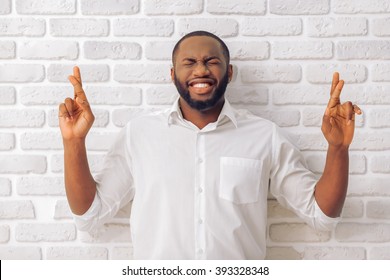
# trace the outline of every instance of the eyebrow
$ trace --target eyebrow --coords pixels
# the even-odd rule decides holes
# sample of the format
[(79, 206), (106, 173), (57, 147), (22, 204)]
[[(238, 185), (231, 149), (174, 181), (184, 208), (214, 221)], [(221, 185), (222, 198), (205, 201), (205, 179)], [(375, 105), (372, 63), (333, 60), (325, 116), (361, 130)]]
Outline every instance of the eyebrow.
[[(202, 59), (205, 61), (209, 61), (213, 59), (216, 59), (221, 60), (221, 58), (217, 56), (209, 56)], [(186, 57), (182, 59), (182, 61), (186, 61), (187, 60), (192, 61), (196, 61), (198, 60), (192, 57)]]

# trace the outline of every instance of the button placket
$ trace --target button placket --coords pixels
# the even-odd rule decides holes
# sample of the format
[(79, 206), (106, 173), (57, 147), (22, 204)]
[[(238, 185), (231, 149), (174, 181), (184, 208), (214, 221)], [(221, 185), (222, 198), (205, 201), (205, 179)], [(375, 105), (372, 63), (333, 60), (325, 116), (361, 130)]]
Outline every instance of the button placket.
[(205, 137), (203, 133), (198, 133), (197, 137), (196, 158), (196, 169), (197, 179), (195, 183), (195, 195), (196, 199), (195, 208), (195, 222), (196, 242), (195, 247), (197, 259), (205, 259), (205, 229), (204, 225), (205, 203), (204, 193), (205, 177)]

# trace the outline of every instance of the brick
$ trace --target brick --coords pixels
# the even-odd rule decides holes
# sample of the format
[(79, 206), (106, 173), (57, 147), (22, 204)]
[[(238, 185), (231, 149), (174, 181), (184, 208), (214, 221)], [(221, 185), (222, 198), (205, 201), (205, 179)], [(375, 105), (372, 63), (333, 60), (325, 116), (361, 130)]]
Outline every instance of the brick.
[(76, 239), (76, 229), (74, 224), (66, 223), (23, 223), (21, 224), (17, 224), (15, 230), (15, 239), (19, 242), (59, 242), (72, 241)]
[(46, 251), (46, 255), (47, 259), (52, 260), (104, 260), (108, 259), (108, 251), (106, 248), (98, 247), (74, 247), (67, 246), (65, 247), (49, 247)]
[(140, 105), (142, 101), (141, 89), (137, 87), (114, 87), (92, 86), (85, 87), (85, 91), (87, 95), (88, 100), (90, 104), (103, 105), (132, 105), (130, 106)]
[(125, 64), (120, 64), (114, 66), (114, 72), (113, 76), (115, 81), (123, 83), (171, 83), (170, 66), (165, 64)]
[(117, 19), (113, 21), (113, 34), (116, 36), (147, 36), (164, 37), (168, 37), (172, 35), (174, 31), (174, 24), (173, 20), (168, 19), (150, 18), (134, 18), (130, 19)]
[(302, 75), (302, 71), (300, 66), (296, 64), (277, 64), (263, 64), (260, 66), (243, 66), (241, 69), (241, 80), (245, 83), (254, 83), (277, 82), (285, 83), (298, 82), (301, 80)]
[(350, 147), (351, 150), (365, 150), (380, 151), (390, 149), (390, 132), (384, 131), (381, 133), (376, 132), (366, 133), (356, 132), (354, 137), (354, 141), (352, 143)]
[(388, 18), (383, 18), (373, 19), (372, 22), (372, 31), (375, 36), (381, 37), (386, 36), (390, 36), (390, 32), (388, 28), (388, 27), (390, 24), (390, 17), (386, 17)]
[(388, 110), (382, 109), (374, 109), (370, 111), (369, 118), (369, 123), (370, 127), (375, 128), (389, 128), (390, 126), (389, 121), (390, 117), (390, 113)]
[(372, 200), (367, 202), (366, 208), (367, 216), (368, 218), (379, 219), (390, 219), (390, 200), (388, 199), (382, 199), (378, 200)]
[(390, 82), (390, 64), (378, 63), (377, 64), (373, 64), (372, 67), (371, 71), (372, 81), (377, 82)]
[(126, 260), (133, 259), (133, 247), (129, 246), (125, 247), (114, 247), (112, 250), (111, 259), (114, 260)]
[(18, 195), (25, 196), (23, 195), (30, 196), (32, 195), (37, 196), (65, 196), (65, 192), (64, 177), (51, 177), (47, 176), (43, 177), (26, 177), (22, 176), (17, 179), (16, 188)]
[(243, 19), (241, 25), (240, 23), (241, 33), (245, 36), (294, 36), (302, 34), (302, 23), (301, 19), (297, 18), (267, 18), (251, 17), (247, 17)]
[(242, 42), (226, 42), (230, 52), (230, 56), (231, 60), (238, 60), (242, 61), (253, 60), (264, 60), (269, 58), (270, 54), (270, 44), (267, 42), (251, 42), (246, 41)]
[(18, 110), (14, 110), (7, 109), (5, 110), (0, 110), (0, 127), (40, 127), (44, 124), (45, 118), (44, 112), (41, 110), (30, 109)]
[[(7, 243), (9, 241), (10, 237), (10, 229), (8, 225), (0, 225), (0, 243)], [(1, 257), (1, 246), (0, 249), (0, 258), (3, 259), (5, 259)]]
[(268, 88), (260, 86), (233, 86), (233, 85), (228, 87), (225, 94), (228, 100), (233, 104), (237, 104), (258, 105), (264, 105), (268, 104)]
[(46, 170), (46, 157), (38, 155), (21, 155), (14, 154), (10, 155), (0, 155), (0, 173), (9, 173), (24, 174), (29, 172), (34, 173), (43, 174)]
[[(100, 155), (92, 154), (88, 153), (88, 160), (91, 173), (96, 173), (100, 171), (102, 167), (102, 165), (104, 158), (104, 154)], [(63, 175), (64, 169), (64, 160), (63, 155), (53, 155), (51, 158), (51, 171), (54, 173), (61, 173), (61, 175)], [(60, 192), (64, 194), (64, 183), (62, 183), (58, 185), (58, 189)]]
[(373, 156), (371, 162), (371, 171), (375, 173), (390, 173), (390, 156), (379, 155), (377, 156)]
[(278, 105), (303, 105), (301, 104), (310, 105), (325, 105), (328, 103), (330, 86), (309, 86), (305, 85), (293, 86), (282, 86), (276, 85), (272, 88), (271, 92), (273, 104)]
[(364, 176), (350, 176), (349, 182), (349, 186), (348, 190), (347, 195), (351, 197), (390, 197), (390, 189), (388, 186), (388, 176), (380, 176), (366, 175)]
[[(366, 167), (367, 161), (365, 156), (363, 155), (350, 155), (349, 174), (362, 174), (366, 173), (367, 169)], [(313, 172), (319, 173), (323, 173), (324, 167), (325, 169), (325, 164), (326, 160), (325, 155), (321, 156), (316, 155), (312, 155), (307, 157), (307, 161), (310, 168)]]
[(21, 104), (29, 106), (42, 105), (58, 105), (62, 102), (68, 97), (73, 97), (73, 86), (27, 86), (23, 87), (19, 90), (19, 99)]
[(6, 178), (1, 178), (0, 176), (0, 196), (10, 196), (12, 192), (12, 187), (11, 182), (10, 180)]
[(312, 83), (318, 84), (325, 83), (331, 85), (333, 74), (336, 71), (340, 73), (340, 79), (342, 79), (347, 83), (361, 83), (367, 80), (367, 70), (365, 66), (360, 64), (313, 64), (307, 66), (306, 71), (306, 76), (308, 81)]
[(10, 59), (15, 58), (16, 50), (16, 45), (14, 41), (0, 41), (0, 59)]
[(20, 135), (20, 145), (23, 150), (58, 150), (63, 148), (62, 139), (60, 134), (58, 131), (54, 132), (48, 131), (43, 132), (25, 132)]
[(25, 18), (2, 18), (0, 21), (0, 36), (22, 36), (35, 37), (39, 37), (44, 35), (46, 31), (45, 26), (45, 20), (41, 19)]
[(146, 92), (146, 103), (149, 105), (168, 105), (173, 104), (174, 101), (178, 98), (178, 94), (176, 88), (172, 85), (168, 86), (160, 87), (162, 86), (148, 88)]
[(281, 41), (279, 42), (274, 42), (272, 48), (272, 56), (276, 59), (329, 59), (333, 57), (333, 42), (311, 41)]
[(67, 201), (68, 200), (60, 200), (62, 201), (57, 201), (55, 205), (55, 209), (53, 218), (56, 219), (72, 219), (73, 217), (71, 210)]
[(11, 150), (15, 148), (15, 135), (12, 133), (1, 133), (0, 131), (0, 151), (2, 151)]
[(291, 247), (267, 247), (266, 255), (265, 259), (268, 260), (298, 260), (302, 259), (301, 253)]
[(130, 228), (128, 224), (105, 224), (94, 232), (92, 233), (84, 232), (80, 232), (80, 241), (86, 243), (105, 243), (109, 242), (118, 243), (129, 242), (131, 241)]
[(6, 201), (2, 201), (1, 205), (0, 206), (0, 219), (31, 219), (35, 218), (34, 207), (33, 203), (30, 201), (19, 200), (19, 201), (12, 200), (8, 200)]
[(14, 87), (5, 87), (7, 86), (1, 87), (0, 85), (0, 105), (11, 105), (15, 104), (16, 98), (16, 92)]
[(117, 60), (119, 59), (138, 60), (141, 58), (141, 47), (138, 43), (122, 42), (108, 42), (92, 41), (88, 41), (84, 43), (84, 54), (85, 58), (90, 59), (110, 59)]
[(279, 126), (284, 127), (298, 126), (300, 121), (300, 112), (297, 110), (265, 110), (261, 108), (245, 108), (248, 106), (244, 106), (245, 107), (242, 109), (247, 109), (254, 114), (263, 118), (270, 120), (275, 123)]
[(331, 236), (329, 232), (316, 231), (308, 226), (307, 224), (299, 223), (281, 223), (279, 224), (271, 224), (269, 230), (270, 240), (277, 242), (324, 242), (330, 240)]
[(344, 86), (342, 95), (347, 96), (352, 100), (357, 104), (362, 105), (381, 105), (390, 104), (390, 86), (378, 86), (374, 85), (360, 86), (356, 86), (352, 85), (350, 86)]
[(81, 0), (81, 13), (84, 15), (117, 15), (126, 14), (124, 15), (134, 14), (139, 12), (140, 5), (138, 0), (98, 0), (100, 1), (94, 0)]
[(340, 242), (390, 242), (390, 224), (368, 223), (340, 223), (336, 226), (335, 233), (335, 239)]
[(238, 24), (236, 20), (228, 18), (180, 18), (177, 23), (177, 28), (180, 36), (182, 36), (193, 31), (200, 30), (204, 30), (212, 33), (222, 38), (230, 37), (234, 37), (238, 35)]
[(26, 247), (19, 245), (17, 246), (12, 246), (0, 247), (0, 259), (5, 260), (41, 260), (42, 258), (41, 248), (37, 247)]
[(366, 60), (381, 59), (390, 59), (390, 41), (385, 41), (366, 40), (362, 41), (345, 41), (337, 43), (337, 58), (341, 60), (345, 60), (362, 59)]
[(0, 14), (7, 14), (11, 13), (11, 0), (3, 0), (2, 3), (1, 7), (0, 8)]
[(374, 247), (369, 251), (369, 255), (368, 259), (373, 260), (389, 260), (390, 258), (390, 247), (386, 246), (383, 246), (379, 247)]
[(227, 14), (250, 15), (264, 15), (266, 11), (266, 0), (228, 0), (230, 1), (222, 0), (209, 0), (207, 4), (207, 12), (214, 14)]
[(130, 109), (117, 109), (113, 111), (112, 116), (112, 121), (116, 126), (120, 127), (124, 127), (130, 120), (135, 118), (152, 112), (161, 110), (161, 108), (155, 109), (157, 108), (132, 108)]
[(321, 132), (317, 129), (317, 133), (311, 133), (303, 132), (298, 134), (294, 136), (295, 140), (294, 142), (298, 145), (299, 149), (305, 151), (326, 151), (328, 147), (328, 145), (324, 137)]
[(304, 1), (296, 0), (285, 1), (281, 0), (270, 0), (269, 5), (270, 13), (280, 15), (311, 15), (324, 14), (328, 14), (330, 9), (330, 5), (329, 0), (308, 0)]
[(97, 19), (75, 18), (62, 18), (60, 19), (50, 19), (50, 34), (55, 37), (101, 37), (108, 36), (109, 30), (109, 21), (105, 19)]
[(57, 14), (61, 15), (66, 14), (74, 14), (76, 11), (76, 1), (74, 0), (20, 0), (16, 0), (16, 10), (18, 14), (39, 15), (46, 15)]
[(364, 214), (364, 204), (362, 200), (354, 198), (349, 197), (347, 198), (346, 199), (343, 208), (341, 216), (343, 218), (362, 218)]
[(145, 46), (145, 57), (150, 60), (171, 60), (172, 58), (172, 52), (176, 42), (172, 41), (154, 41), (150, 42), (147, 42)]
[(297, 215), (293, 212), (280, 205), (278, 201), (276, 200), (268, 200), (267, 206), (267, 210), (268, 218), (272, 219), (289, 218), (297, 218)]
[(64, 41), (30, 41), (22, 43), (19, 47), (18, 55), (22, 59), (38, 59), (61, 60), (63, 59), (68, 60), (74, 60), (78, 58), (78, 52), (79, 54), (78, 45), (76, 42)]
[(336, 1), (332, 1), (332, 9), (335, 13), (342, 14), (349, 14), (370, 13), (384, 13), (390, 11), (390, 6), (388, 0), (373, 0), (368, 2), (363, 0), (340, 0)]
[(42, 82), (45, 77), (45, 73), (43, 65), (29, 64), (2, 64), (0, 67), (0, 82), (18, 83), (33, 82)]
[(349, 36), (362, 36), (367, 35), (368, 29), (367, 22), (367, 18), (343, 17), (314, 17), (306, 19), (306, 25), (308, 36), (313, 37), (320, 37), (324, 38), (328, 37)]
[(308, 260), (362, 260), (366, 259), (366, 249), (362, 247), (328, 247), (310, 246), (305, 248), (303, 252), (303, 259)]
[[(81, 75), (83, 82), (103, 82), (108, 81), (109, 77), (109, 69), (108, 65), (88, 64), (90, 65), (78, 65), (80, 69)], [(47, 73), (49, 82), (65, 82), (69, 83), (68, 76), (73, 73), (73, 65), (51, 64), (48, 68)]]
[(198, 14), (203, 11), (203, 0), (143, 0), (144, 10), (145, 15), (187, 15)]

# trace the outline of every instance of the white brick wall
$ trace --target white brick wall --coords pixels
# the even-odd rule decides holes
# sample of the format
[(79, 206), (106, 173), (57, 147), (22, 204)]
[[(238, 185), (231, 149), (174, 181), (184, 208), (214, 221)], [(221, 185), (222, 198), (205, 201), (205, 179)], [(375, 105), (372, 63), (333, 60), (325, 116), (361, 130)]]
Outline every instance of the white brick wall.
[(331, 232), (315, 232), (289, 211), (270, 198), (268, 208), (268, 259), (390, 259), (390, 112), (390, 5), (388, 0), (289, 0), (161, 0), (2, 0), (0, 8), (0, 259), (129, 259), (132, 251), (126, 210), (122, 211), (113, 221), (94, 234), (78, 233), (72, 221), (64, 190), (62, 146), (57, 117), (58, 104), (73, 93), (66, 79), (75, 63), (81, 67), (85, 88), (96, 117), (96, 122), (87, 140), (88, 154), (92, 172), (98, 171), (105, 152), (118, 131), (130, 118), (171, 104), (176, 97), (175, 89), (170, 82), (171, 51), (176, 41), (187, 32), (197, 29), (206, 29), (223, 37), (230, 49), (235, 75), (226, 94), (236, 107), (249, 109), (256, 114), (272, 120), (293, 134), (314, 172), (320, 173), (324, 165), (326, 144), (320, 130), (322, 114), (327, 103), (332, 73), (338, 70), (346, 83), (342, 97), (360, 105), (365, 114), (357, 119), (356, 137), (351, 147), (350, 185), (340, 224)]

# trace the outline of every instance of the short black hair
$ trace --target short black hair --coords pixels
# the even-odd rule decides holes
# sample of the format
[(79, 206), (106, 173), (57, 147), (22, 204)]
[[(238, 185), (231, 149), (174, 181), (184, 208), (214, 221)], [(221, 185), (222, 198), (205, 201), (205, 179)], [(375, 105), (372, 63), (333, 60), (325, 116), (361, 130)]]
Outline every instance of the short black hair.
[(181, 42), (188, 38), (198, 36), (205, 36), (210, 37), (218, 41), (221, 45), (223, 54), (226, 60), (228, 65), (229, 65), (230, 61), (230, 54), (228, 48), (222, 39), (221, 39), (217, 36), (209, 32), (201, 30), (197, 30), (199, 31), (194, 31), (187, 34), (180, 39), (176, 44), (173, 49), (172, 54), (172, 62), (174, 66), (175, 64), (175, 57), (178, 50), (180, 46)]

